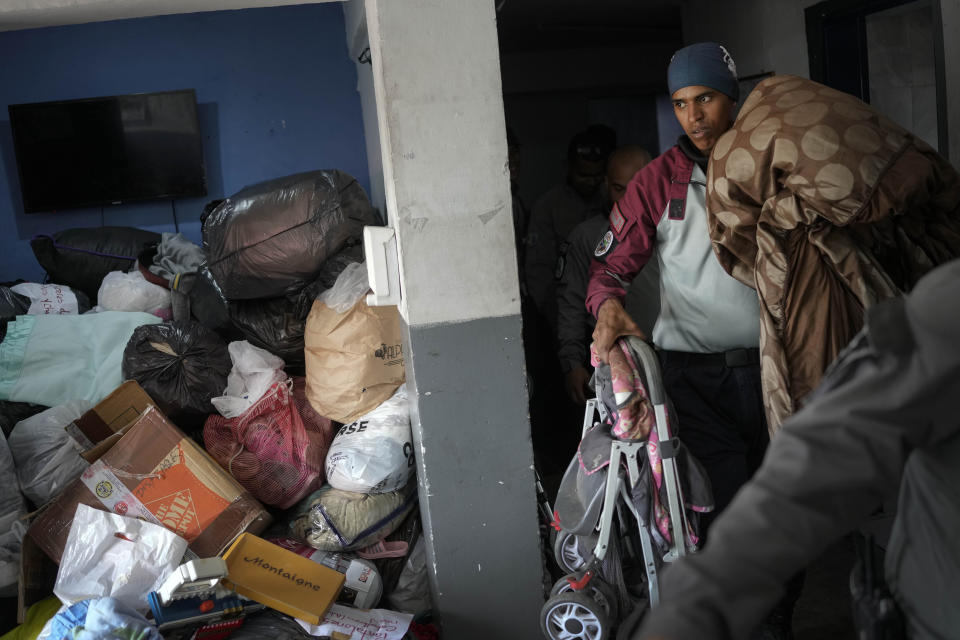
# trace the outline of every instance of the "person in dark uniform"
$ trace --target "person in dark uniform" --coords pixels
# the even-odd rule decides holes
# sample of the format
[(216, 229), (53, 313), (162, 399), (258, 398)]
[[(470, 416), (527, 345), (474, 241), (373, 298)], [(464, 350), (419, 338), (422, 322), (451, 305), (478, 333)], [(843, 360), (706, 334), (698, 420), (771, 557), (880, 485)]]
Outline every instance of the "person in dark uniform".
[[(583, 406), (589, 393), (587, 388), (591, 375), (589, 368), (589, 338), (595, 323), (593, 316), (587, 311), (584, 304), (589, 276), (589, 268), (594, 249), (607, 229), (607, 215), (599, 212), (577, 226), (567, 238), (558, 261), (557, 272), (559, 279), (557, 290), (558, 318), (557, 322), (558, 354), (568, 396), (579, 406)], [(615, 149), (608, 158), (605, 179), (606, 191), (610, 200), (607, 210), (621, 198), (633, 176), (651, 160), (649, 152), (639, 146), (631, 145)], [(644, 292), (647, 298), (659, 295), (653, 287), (657, 282), (648, 278), (637, 278), (651, 284)], [(637, 280), (631, 289), (640, 284)]]

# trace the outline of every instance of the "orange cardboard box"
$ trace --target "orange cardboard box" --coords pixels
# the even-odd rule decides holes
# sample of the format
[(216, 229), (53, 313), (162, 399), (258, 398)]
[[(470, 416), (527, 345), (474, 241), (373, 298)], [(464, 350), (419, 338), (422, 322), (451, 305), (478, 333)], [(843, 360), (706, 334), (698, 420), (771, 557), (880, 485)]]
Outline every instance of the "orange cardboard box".
[(223, 556), (228, 568), (228, 575), (224, 583), (241, 595), (311, 624), (318, 624), (339, 595), (345, 581), (345, 575), (249, 533), (243, 533), (231, 546)]
[(59, 563), (77, 505), (83, 503), (94, 508), (146, 519), (163, 525), (185, 538), (191, 550), (201, 557), (218, 556), (240, 533), (247, 531), (260, 532), (270, 523), (270, 516), (261, 504), (246, 491), (202, 449), (176, 427), (158, 410), (151, 406), (146, 409), (122, 437), (40, 513), (27, 532), (42, 550)]

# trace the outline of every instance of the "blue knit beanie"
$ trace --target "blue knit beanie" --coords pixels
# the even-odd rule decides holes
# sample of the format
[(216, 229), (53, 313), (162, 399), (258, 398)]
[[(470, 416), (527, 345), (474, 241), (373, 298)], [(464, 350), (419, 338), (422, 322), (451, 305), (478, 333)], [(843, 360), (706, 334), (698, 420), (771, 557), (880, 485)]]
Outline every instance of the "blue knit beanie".
[(671, 95), (679, 89), (691, 86), (706, 86), (725, 94), (735, 102), (739, 100), (739, 87), (734, 60), (724, 46), (709, 41), (690, 45), (677, 51), (672, 58), (668, 68), (668, 87)]

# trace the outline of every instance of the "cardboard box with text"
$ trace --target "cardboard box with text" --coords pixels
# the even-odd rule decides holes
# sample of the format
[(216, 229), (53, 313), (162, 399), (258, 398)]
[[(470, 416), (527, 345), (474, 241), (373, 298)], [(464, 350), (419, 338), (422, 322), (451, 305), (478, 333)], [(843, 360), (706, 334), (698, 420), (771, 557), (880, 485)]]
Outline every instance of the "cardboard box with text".
[(311, 560), (256, 536), (245, 533), (240, 536), (223, 556), (228, 568), (228, 576), (224, 582), (239, 594), (311, 624), (318, 624), (330, 606), (337, 598), (344, 584), (345, 576), (339, 572), (321, 565)]
[(39, 513), (27, 532), (42, 550), (59, 563), (77, 505), (82, 503), (95, 508), (144, 519), (164, 526), (185, 538), (191, 550), (201, 557), (217, 556), (243, 531), (261, 532), (270, 523), (270, 516), (263, 506), (244, 489), (202, 449), (175, 426), (158, 410), (151, 406), (143, 412), (116, 443)]

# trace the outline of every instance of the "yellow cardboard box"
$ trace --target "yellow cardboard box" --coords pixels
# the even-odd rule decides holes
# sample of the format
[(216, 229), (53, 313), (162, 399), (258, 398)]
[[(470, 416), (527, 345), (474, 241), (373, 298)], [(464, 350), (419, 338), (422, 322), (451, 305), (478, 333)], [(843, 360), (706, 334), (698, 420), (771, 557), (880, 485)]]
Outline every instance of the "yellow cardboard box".
[(238, 593), (279, 611), (312, 624), (319, 624), (329, 607), (337, 598), (344, 584), (344, 575), (249, 533), (242, 533), (223, 555), (228, 569), (228, 576), (224, 582)]

